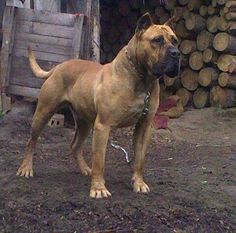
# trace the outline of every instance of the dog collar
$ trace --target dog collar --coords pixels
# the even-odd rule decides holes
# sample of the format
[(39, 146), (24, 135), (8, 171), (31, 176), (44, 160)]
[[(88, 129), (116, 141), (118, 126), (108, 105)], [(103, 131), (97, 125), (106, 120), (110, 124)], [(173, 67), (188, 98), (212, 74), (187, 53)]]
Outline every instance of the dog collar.
[(141, 77), (142, 77), (143, 79), (144, 75), (140, 73), (140, 72), (136, 67), (133, 62), (128, 52), (127, 45), (125, 48), (125, 53), (129, 62), (129, 63), (134, 71)]

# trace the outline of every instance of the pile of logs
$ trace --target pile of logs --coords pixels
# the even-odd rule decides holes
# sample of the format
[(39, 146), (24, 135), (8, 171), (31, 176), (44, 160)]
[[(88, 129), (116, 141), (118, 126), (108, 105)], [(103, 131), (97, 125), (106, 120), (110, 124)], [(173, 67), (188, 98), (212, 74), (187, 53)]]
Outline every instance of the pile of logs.
[(174, 15), (178, 17), (175, 26), (175, 31), (180, 41), (179, 48), (181, 52), (181, 72), (180, 76), (173, 79), (165, 76), (161, 88), (163, 98), (173, 95), (178, 95), (182, 101), (183, 106), (193, 105), (197, 108), (201, 108), (211, 106), (231, 107), (236, 106), (236, 0), (167, 0), (167, 4), (161, 5), (161, 1), (151, 0), (147, 1), (139, 0), (134, 0), (126, 1), (124, 0), (116, 1), (116, 7), (111, 1), (105, 0), (101, 8), (101, 63), (110, 62), (118, 52), (129, 40), (134, 33), (136, 22), (139, 16), (148, 11), (152, 14), (155, 22), (163, 23), (170, 17)]
[(134, 33), (137, 21), (140, 16), (147, 12), (151, 13), (154, 22), (159, 22), (163, 23), (170, 17), (170, 13), (161, 6), (162, 1), (154, 0), (150, 0), (146, 1), (140, 0), (132, 0), (128, 1), (126, 0), (112, 1), (108, 0), (104, 0), (100, 2), (101, 14), (101, 40), (101, 63), (109, 62), (112, 61), (122, 47), (130, 40)]

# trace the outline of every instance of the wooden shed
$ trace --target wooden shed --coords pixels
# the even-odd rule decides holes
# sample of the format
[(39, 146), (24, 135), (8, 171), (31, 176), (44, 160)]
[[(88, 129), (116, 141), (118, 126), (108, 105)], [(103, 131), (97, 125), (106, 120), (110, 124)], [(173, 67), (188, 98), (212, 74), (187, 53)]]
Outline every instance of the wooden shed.
[(93, 60), (99, 62), (99, 1), (92, 0), (88, 1), (81, 0), (71, 5), (76, 1), (40, 0), (31, 1), (7, 0), (2, 21), (2, 29), (3, 33), (1, 55), (1, 88), (3, 109), (9, 108), (10, 100), (10, 96), (37, 98), (43, 80), (35, 78), (29, 66), (28, 62), (27, 47), (31, 46), (40, 65), (45, 69), (50, 69), (54, 66), (64, 61), (74, 58), (79, 58)]

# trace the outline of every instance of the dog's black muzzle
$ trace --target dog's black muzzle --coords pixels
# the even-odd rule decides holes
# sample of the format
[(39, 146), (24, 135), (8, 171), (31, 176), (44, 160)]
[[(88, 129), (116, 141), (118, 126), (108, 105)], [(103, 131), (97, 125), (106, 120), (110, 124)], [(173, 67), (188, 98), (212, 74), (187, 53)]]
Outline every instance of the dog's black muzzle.
[(153, 65), (152, 70), (153, 75), (160, 77), (165, 74), (168, 76), (173, 78), (174, 77), (178, 76), (180, 69), (180, 53), (178, 49), (174, 47), (172, 47), (167, 50), (166, 55), (163, 62), (160, 62)]

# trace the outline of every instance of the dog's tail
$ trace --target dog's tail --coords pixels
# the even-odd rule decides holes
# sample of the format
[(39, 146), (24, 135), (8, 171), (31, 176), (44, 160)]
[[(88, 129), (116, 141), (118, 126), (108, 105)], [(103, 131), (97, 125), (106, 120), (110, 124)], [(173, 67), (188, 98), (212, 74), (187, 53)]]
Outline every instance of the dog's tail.
[(28, 50), (28, 51), (30, 66), (31, 68), (36, 77), (46, 79), (52, 74), (55, 68), (53, 68), (49, 71), (44, 71), (38, 64), (34, 55), (31, 47), (29, 45)]

